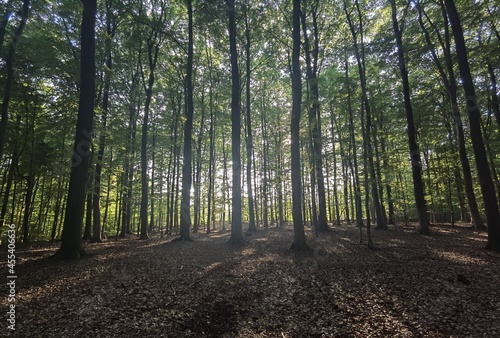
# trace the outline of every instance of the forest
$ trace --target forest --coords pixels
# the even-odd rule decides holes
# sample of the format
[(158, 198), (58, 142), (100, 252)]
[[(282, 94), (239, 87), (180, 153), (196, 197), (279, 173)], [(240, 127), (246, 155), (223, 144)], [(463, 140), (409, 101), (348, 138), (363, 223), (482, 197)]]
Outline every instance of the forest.
[[(0, 128), (0, 244), (7, 257), (0, 263), (16, 281), (14, 295), (1, 302), (7, 308), (15, 301), (18, 332), (38, 337), (37, 326), (50, 328), (50, 321), (35, 317), (36, 310), (50, 318), (55, 312), (67, 331), (47, 331), (49, 336), (120, 336), (126, 335), (214, 337), (460, 336), (500, 334), (500, 325), (483, 326), (500, 308), (490, 301), (499, 296), (492, 284), (500, 279), (497, 266), (500, 255), (500, 106), (497, 79), (500, 72), (500, 4), (495, 0), (219, 0), (84, 0), (78, 1), (2, 0), (0, 10), (0, 85), (2, 97)], [(417, 301), (419, 283), (430, 289), (426, 303), (436, 311), (423, 316), (425, 305)], [(125, 298), (111, 318), (107, 303), (122, 289)], [(90, 295), (76, 309), (65, 303), (75, 292)], [(247, 314), (254, 297), (263, 300), (258, 313)], [(269, 324), (282, 316), (290, 316), (281, 327)], [(390, 286), (401, 283), (413, 285), (407, 291)], [(62, 315), (88, 318), (81, 324)], [(345, 299), (328, 299), (336, 289)], [(2, 296), (9, 294), (9, 284), (2, 283)], [(439, 300), (454, 304), (439, 309)], [(310, 316), (315, 308), (323, 320)], [(151, 304), (156, 296), (167, 303)], [(55, 303), (44, 309), (43, 299)], [(122, 314), (136, 324), (123, 323)], [(93, 326), (104, 315), (104, 323)], [(390, 324), (380, 326), (376, 318)]]

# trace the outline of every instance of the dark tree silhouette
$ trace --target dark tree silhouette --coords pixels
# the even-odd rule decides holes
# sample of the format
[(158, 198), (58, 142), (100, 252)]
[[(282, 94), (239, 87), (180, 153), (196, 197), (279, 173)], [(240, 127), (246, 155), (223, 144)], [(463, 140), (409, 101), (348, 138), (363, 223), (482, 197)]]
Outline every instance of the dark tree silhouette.
[(292, 103), (291, 126), (290, 130), (291, 136), (291, 165), (292, 187), (292, 200), (293, 208), (292, 212), (294, 231), (294, 238), (290, 249), (298, 251), (308, 251), (310, 248), (306, 241), (302, 216), (302, 198), (301, 175), (300, 150), (300, 126), (301, 104), (301, 90), (302, 90), (300, 66), (300, 12), (300, 0), (293, 0), (293, 21), (292, 36), (293, 40), (292, 63)]
[(82, 246), (82, 230), (89, 162), (92, 127), (94, 112), (95, 80), (95, 20), (97, 8), (96, 0), (85, 0), (83, 11), (81, 28), (80, 91), (79, 106), (73, 152), (73, 156), (62, 236), (61, 248), (56, 252), (55, 256), (64, 259), (77, 259), (84, 253)]
[(184, 129), (184, 142), (183, 157), (184, 161), (182, 169), (182, 189), (181, 214), (180, 235), (179, 240), (190, 240), (190, 231), (191, 225), (190, 208), (191, 188), (192, 180), (191, 176), (192, 172), (192, 140), (193, 118), (193, 86), (192, 82), (193, 64), (193, 19), (192, 0), (187, 0), (188, 14), (189, 19), (188, 28), (188, 55), (186, 81), (186, 106), (186, 119)]
[(229, 22), (230, 53), (232, 81), (231, 114), (232, 126), (232, 214), (231, 237), (228, 243), (235, 244), (239, 244), (244, 242), (242, 231), (242, 219), (241, 176), (241, 157), (240, 153), (241, 137), (241, 112), (240, 103), (241, 99), (240, 86), (240, 78), (237, 59), (236, 29), (235, 14), (235, 0), (226, 0)]

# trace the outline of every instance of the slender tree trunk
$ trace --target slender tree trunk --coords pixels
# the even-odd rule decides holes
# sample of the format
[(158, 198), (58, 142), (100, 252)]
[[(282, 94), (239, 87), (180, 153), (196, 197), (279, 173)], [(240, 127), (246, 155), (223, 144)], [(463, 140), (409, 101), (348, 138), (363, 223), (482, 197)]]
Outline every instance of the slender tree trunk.
[(53, 243), (55, 239), (57, 231), (58, 223), (62, 204), (63, 190), (62, 183), (63, 179), (59, 175), (58, 179), (57, 190), (56, 201), (54, 209), (54, 217), (51, 230), (51, 243)]
[(255, 213), (252, 180), (252, 165), (253, 143), (251, 116), (251, 93), (250, 89), (251, 79), (251, 59), (250, 50), (251, 44), (249, 23), (248, 19), (249, 3), (247, 3), (247, 7), (245, 13), (245, 33), (246, 41), (245, 45), (246, 63), (246, 117), (247, 141), (246, 145), (247, 161), (247, 167), (246, 169), (248, 202), (249, 216), (249, 222), (248, 231), (253, 232), (257, 231), (255, 223)]
[(106, 137), (107, 118), (109, 102), (109, 95), (110, 89), (112, 64), (111, 45), (111, 40), (114, 35), (113, 24), (111, 21), (114, 17), (111, 12), (111, 0), (106, 0), (106, 29), (107, 35), (105, 43), (106, 70), (102, 103), (102, 130), (99, 139), (99, 147), (96, 164), (96, 169), (94, 183), (93, 208), (93, 229), (92, 242), (102, 242), (101, 233), (101, 225), (100, 202), (101, 186), (102, 164), (104, 156)]
[[(311, 50), (307, 33), (306, 20), (306, 14), (302, 12), (301, 17), (303, 34), (305, 39), (304, 48), (306, 60), (306, 70), (308, 81), (310, 97), (309, 98), (309, 117), (312, 149), (311, 150), (311, 166), (311, 188), (312, 192), (311, 196), (313, 204), (313, 222), (318, 231), (328, 231), (326, 212), (326, 198), (322, 159), (322, 150), (321, 127), (319, 98), (318, 71), (319, 40), (317, 22), (317, 9), (319, 2), (315, 1), (313, 6), (312, 13), (313, 23), (312, 27), (314, 39), (313, 40), (313, 49)], [(316, 184), (317, 186), (318, 212), (316, 218)]]
[(151, 206), (150, 211), (150, 218), (148, 222), (148, 233), (154, 233), (155, 215), (155, 179), (156, 159), (155, 154), (156, 150), (157, 130), (156, 124), (154, 119), (154, 115), (152, 115), (152, 135), (151, 158), (151, 173), (150, 198), (149, 198)]
[(283, 136), (281, 132), (278, 132), (278, 137), (276, 141), (277, 157), (276, 179), (277, 183), (278, 215), (278, 226), (283, 228), (284, 224), (284, 209), (283, 205), (285, 202), (283, 199), (284, 196), (283, 191), (283, 172), (282, 165), (283, 161), (282, 144), (282, 140)]
[(232, 136), (232, 219), (230, 244), (239, 244), (244, 242), (242, 234), (242, 221), (241, 180), (241, 156), (240, 152), (241, 138), (241, 112), (240, 103), (241, 99), (240, 86), (240, 78), (237, 59), (236, 29), (235, 14), (235, 0), (226, 0), (226, 4), (228, 9), (229, 25), (230, 52), (231, 60), (232, 87), (231, 108)]
[(89, 165), (90, 147), (92, 131), (92, 122), (94, 114), (95, 78), (95, 20), (97, 8), (96, 0), (85, 0), (84, 4), (81, 35), (81, 48), (80, 91), (79, 108), (76, 126), (76, 132), (73, 151), (73, 159), (68, 192), (61, 246), (55, 256), (65, 259), (72, 259), (79, 258), (83, 253), (81, 234), (85, 199), (86, 188)]
[[(338, 194), (338, 190), (336, 185), (337, 183), (337, 155), (336, 151), (335, 130), (335, 116), (334, 111), (332, 106), (330, 119), (331, 127), (331, 136), (333, 152), (333, 157), (334, 185), (333, 190), (334, 188), (334, 199), (335, 209), (336, 225), (340, 227), (340, 208)], [(349, 212), (346, 203), (346, 208), (347, 220), (349, 223)], [(341, 145), (340, 134), (340, 130), (339, 133), (339, 142)], [(342, 159), (344, 156), (343, 151), (341, 151)], [(347, 188), (347, 186), (344, 187)]]
[(293, 24), (292, 33), (293, 42), (292, 63), (292, 108), (290, 134), (291, 146), (291, 162), (292, 190), (292, 196), (293, 212), (292, 212), (294, 231), (294, 237), (291, 249), (297, 251), (309, 251), (310, 249), (306, 241), (303, 221), (302, 216), (302, 199), (301, 174), (300, 169), (301, 165), (300, 160), (300, 120), (302, 99), (301, 98), (301, 90), (300, 53), (300, 15), (301, 11), (300, 6), (301, 0), (293, 0), (293, 15), (292, 20)]
[[(366, 72), (364, 46), (364, 29), (362, 20), (362, 16), (358, 0), (355, 0), (354, 2), (358, 16), (358, 24), (356, 29), (353, 23), (350, 14), (346, 11), (348, 23), (350, 28), (353, 40), (355, 56), (357, 61), (361, 85), (361, 119), (365, 166), (365, 201), (367, 217), (367, 238), (368, 246), (371, 247), (372, 245), (370, 233), (371, 233), (371, 226), (369, 220), (369, 192), (371, 187), (373, 203), (375, 208), (378, 229), (385, 229), (387, 226), (384, 221), (382, 214), (377, 185), (373, 157), (372, 140), (371, 142), (372, 125), (371, 120), (372, 116), (367, 94), (366, 81)], [(359, 43), (358, 40), (358, 33), (359, 35)]]
[[(212, 62), (210, 57), (210, 78), (209, 95), (210, 117), (209, 142), (209, 170), (208, 174), (209, 178), (208, 201), (208, 218), (206, 230), (207, 234), (210, 233), (212, 220), (214, 211), (212, 207), (214, 191), (214, 176), (215, 156), (214, 152), (215, 148), (215, 129), (215, 118), (213, 100), (213, 89), (212, 66), (211, 68)], [(207, 53), (208, 56), (208, 50)]]
[[(146, 99), (142, 129), (141, 144), (141, 194), (140, 217), (140, 239), (145, 240), (149, 239), (148, 230), (148, 204), (149, 200), (148, 171), (148, 162), (147, 155), (149, 114), (149, 108), (151, 100), (152, 94), (151, 86), (150, 85), (146, 91)], [(150, 71), (150, 78), (149, 82), (152, 86), (154, 79), (154, 73)]]
[(228, 202), (229, 198), (228, 179), (228, 170), (227, 166), (228, 158), (228, 154), (226, 148), (226, 139), (224, 134), (223, 136), (222, 142), (223, 162), (223, 176), (222, 193), (223, 197), (222, 210), (222, 224), (221, 231), (225, 231), (226, 229), (226, 206)]
[(422, 178), (420, 156), (420, 152), (417, 140), (416, 130), (414, 122), (413, 112), (410, 99), (410, 91), (408, 75), (405, 62), (402, 40), (402, 32), (399, 27), (397, 19), (395, 0), (389, 0), (391, 4), (393, 27), (396, 39), (399, 64), (403, 85), (403, 92), (405, 109), (408, 127), (408, 141), (411, 160), (411, 164), (414, 187), (414, 193), (418, 217), (419, 219), (419, 232), (426, 235), (430, 234), (428, 217), (424, 191), (424, 184)]
[(134, 172), (132, 163), (135, 163), (136, 149), (136, 136), (137, 126), (138, 104), (137, 96), (139, 77), (139, 71), (137, 70), (132, 74), (130, 94), (128, 106), (128, 118), (129, 116), (127, 135), (128, 136), (125, 154), (122, 179), (123, 185), (123, 193), (121, 211), (121, 229), (119, 237), (124, 238), (130, 231), (131, 220), (133, 189)]
[(188, 55), (186, 77), (186, 91), (187, 95), (186, 100), (186, 119), (184, 127), (184, 143), (183, 156), (182, 179), (181, 221), (180, 230), (180, 235), (179, 240), (191, 240), (190, 236), (191, 224), (190, 198), (192, 166), (192, 139), (193, 117), (193, 86), (192, 82), (193, 64), (193, 19), (192, 0), (187, 0), (189, 22), (188, 25)]
[[(388, 225), (387, 219), (386, 210), (384, 202), (384, 191), (382, 183), (381, 159), (380, 157), (379, 144), (380, 136), (379, 138), (378, 127), (376, 123), (373, 126), (373, 136), (372, 136), (374, 152), (375, 159), (374, 166), (374, 185), (378, 192), (379, 196), (379, 214), (380, 219), (377, 219), (377, 227), (380, 223), (379, 229), (385, 230), (388, 229), (387, 223)], [(380, 115), (377, 120), (383, 121), (383, 119)]]
[[(154, 81), (155, 81), (155, 70), (157, 62), (158, 53), (160, 48), (158, 38), (158, 32), (152, 32), (152, 35), (148, 38), (147, 45), (148, 51), (149, 71), (148, 82), (144, 86), (146, 97), (144, 109), (144, 114), (141, 139), (141, 195), (140, 218), (140, 234), (139, 239), (144, 240), (149, 239), (148, 228), (148, 212), (149, 196), (148, 173), (148, 158), (147, 154), (148, 142), (149, 116), (150, 106), (152, 98)], [(143, 74), (143, 80), (145, 83), (144, 72)]]
[[(350, 210), (354, 210), (349, 208), (349, 189), (350, 183), (349, 185), (348, 168), (348, 163), (349, 159), (348, 159), (344, 149), (344, 141), (342, 135), (342, 131), (339, 125), (337, 128), (337, 133), (339, 145), (340, 155), (342, 159), (342, 172), (343, 186), (344, 200), (345, 216), (346, 222), (349, 226), (351, 223)], [(338, 120), (335, 123), (339, 124)], [(334, 137), (332, 134), (332, 138)]]
[(205, 95), (203, 91), (201, 99), (201, 113), (200, 128), (199, 132), (197, 136), (196, 158), (195, 173), (194, 172), (195, 184), (194, 216), (193, 233), (197, 233), (200, 226), (201, 219), (200, 215), (201, 205), (201, 189), (202, 159), (204, 133), (205, 117)]
[(262, 201), (263, 199), (262, 212), (263, 224), (266, 229), (269, 225), (268, 220), (268, 188), (269, 184), (268, 173), (268, 144), (267, 125), (264, 106), (263, 105), (263, 109), (261, 113), (261, 122), (262, 144), (262, 153), (263, 161), (262, 172), (263, 176), (262, 187)]
[(360, 228), (364, 226), (363, 221), (362, 207), (360, 185), (359, 172), (358, 174), (357, 154), (355, 136), (351, 98), (351, 88), (349, 78), (349, 72), (348, 61), (346, 58), (344, 63), (345, 67), (345, 82), (347, 89), (347, 100), (349, 116), (349, 123), (350, 143), (351, 147), (350, 162), (349, 160), (352, 176), (353, 174), (355, 208), (356, 218), (356, 225)]

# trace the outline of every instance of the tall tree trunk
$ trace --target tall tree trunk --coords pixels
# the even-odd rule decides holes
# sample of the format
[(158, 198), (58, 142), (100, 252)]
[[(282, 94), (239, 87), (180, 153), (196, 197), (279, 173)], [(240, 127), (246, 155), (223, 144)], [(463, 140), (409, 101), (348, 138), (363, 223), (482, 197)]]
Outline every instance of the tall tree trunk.
[[(14, 82), (14, 71), (13, 62), (14, 64), (16, 50), (20, 40), (28, 18), (30, 5), (30, 0), (24, 0), (21, 15), (21, 19), (17, 28), (12, 37), (12, 41), (5, 61), (7, 72), (7, 78), (5, 84), (3, 100), (1, 109), (0, 132), (0, 159), (3, 155), (3, 151), (6, 135), (8, 119), (8, 113), (11, 97), (11, 93)], [(3, 43), (3, 36), (0, 42)], [(2, 32), (6, 32), (4, 28)]]
[(148, 213), (149, 195), (148, 172), (148, 158), (147, 154), (148, 142), (149, 118), (149, 114), (153, 91), (153, 87), (155, 79), (155, 71), (161, 40), (160, 40), (158, 31), (152, 31), (152, 32), (147, 41), (149, 73), (147, 84), (146, 83), (143, 69), (141, 68), (143, 83), (146, 96), (144, 110), (144, 114), (141, 139), (141, 194), (140, 217), (140, 234), (139, 239), (144, 240), (149, 239), (148, 228)]
[[(333, 186), (334, 192), (335, 216), (336, 219), (335, 224), (340, 227), (340, 205), (338, 196), (337, 181), (337, 154), (336, 150), (335, 129), (335, 114), (332, 105), (330, 114), (331, 114), (330, 118), (331, 130), (331, 135), (333, 154), (333, 164), (334, 188)], [(348, 208), (346, 203), (346, 217), (348, 223), (349, 221), (349, 213)], [(340, 134), (340, 130), (338, 131), (339, 137), (339, 143), (341, 144)], [(340, 152), (343, 159), (343, 155), (344, 157), (343, 151)], [(345, 179), (344, 182), (345, 185)], [(347, 188), (347, 186), (344, 187)]]
[(156, 144), (157, 136), (157, 129), (156, 124), (154, 120), (154, 115), (152, 115), (152, 136), (151, 159), (151, 173), (150, 198), (149, 198), (151, 206), (150, 211), (150, 218), (148, 222), (148, 232), (150, 233), (154, 232), (155, 216), (155, 197), (156, 199), (155, 192), (155, 164), (156, 166), (155, 157)]
[[(310, 95), (309, 99), (309, 118), (312, 148), (311, 154), (312, 158), (311, 179), (311, 187), (313, 192), (311, 196), (313, 203), (313, 213), (316, 213), (315, 202), (316, 196), (314, 186), (317, 185), (318, 212), (317, 216), (317, 231), (328, 231), (326, 212), (326, 197), (322, 159), (322, 149), (321, 126), (319, 97), (318, 70), (319, 40), (317, 21), (317, 9), (320, 1), (315, 1), (313, 6), (312, 13), (313, 22), (312, 26), (313, 36), (313, 48), (310, 47), (306, 24), (306, 15), (303, 11), (301, 16), (302, 24), (302, 28), (305, 40), (304, 45), (304, 49), (306, 60), (306, 70), (308, 81)], [(316, 217), (313, 216), (313, 221), (316, 221)]]
[(194, 108), (193, 107), (193, 86), (192, 82), (193, 62), (193, 19), (192, 0), (187, 0), (188, 14), (189, 19), (188, 28), (188, 55), (186, 75), (186, 115), (186, 119), (184, 127), (184, 141), (183, 156), (182, 179), (181, 221), (180, 228), (180, 235), (179, 240), (190, 240), (191, 216), (190, 205), (192, 162), (192, 139), (193, 117)]
[(251, 60), (250, 49), (251, 45), (249, 21), (248, 20), (249, 2), (247, 2), (247, 7), (245, 11), (245, 33), (246, 41), (245, 45), (246, 63), (246, 87), (245, 85), (246, 93), (246, 118), (247, 140), (246, 144), (247, 162), (247, 166), (246, 170), (248, 202), (249, 216), (248, 232), (253, 232), (257, 231), (255, 220), (255, 213), (252, 180), (252, 166), (253, 144), (251, 116), (251, 93), (250, 89), (251, 79)]
[(262, 189), (262, 199), (263, 203), (262, 208), (262, 212), (263, 224), (266, 229), (269, 225), (268, 221), (268, 189), (269, 185), (268, 172), (268, 151), (269, 149), (268, 144), (267, 125), (264, 104), (261, 114), (261, 122), (262, 144), (262, 154), (263, 162), (262, 169), (263, 179), (261, 187)]
[(94, 114), (95, 78), (95, 20), (97, 8), (96, 0), (85, 0), (84, 4), (82, 20), (81, 41), (80, 96), (75, 138), (73, 152), (73, 159), (68, 192), (61, 246), (55, 256), (65, 259), (73, 259), (78, 258), (84, 253), (81, 240), (81, 235), (87, 179), (89, 166), (90, 147), (92, 131), (92, 122)]
[(353, 23), (350, 13), (344, 8), (352, 35), (355, 55), (357, 62), (361, 85), (361, 121), (363, 142), (365, 169), (365, 201), (367, 217), (367, 238), (368, 246), (372, 247), (371, 238), (371, 228), (369, 214), (369, 193), (371, 185), (372, 198), (375, 209), (377, 222), (377, 229), (387, 229), (382, 213), (379, 197), (376, 179), (371, 136), (372, 131), (371, 114), (366, 85), (366, 72), (364, 46), (364, 30), (362, 18), (362, 14), (360, 9), (358, 0), (354, 0), (354, 4), (356, 8), (358, 19), (358, 23), (357, 28)]
[(412, 175), (414, 186), (414, 193), (418, 217), (419, 219), (419, 232), (426, 235), (430, 234), (428, 217), (424, 191), (424, 184), (422, 178), (419, 146), (417, 142), (417, 134), (414, 122), (413, 112), (410, 99), (410, 89), (408, 75), (405, 62), (402, 40), (402, 32), (399, 27), (397, 16), (395, 0), (389, 0), (391, 4), (393, 28), (396, 38), (399, 66), (403, 84), (403, 90), (404, 102), (408, 128), (408, 141), (411, 160)]
[(355, 207), (356, 219), (356, 224), (360, 229), (364, 226), (363, 221), (362, 207), (360, 186), (360, 182), (358, 170), (357, 157), (357, 147), (355, 137), (355, 135), (351, 97), (352, 90), (351, 90), (349, 74), (349, 66), (347, 58), (344, 60), (345, 72), (345, 83), (347, 90), (347, 100), (349, 116), (349, 130), (351, 153), (350, 151), (349, 161), (351, 172), (353, 178)]
[(303, 221), (302, 216), (302, 197), (300, 151), (300, 120), (302, 99), (301, 98), (301, 91), (300, 52), (300, 15), (301, 11), (300, 6), (301, 0), (293, 0), (293, 15), (292, 20), (293, 24), (292, 33), (293, 42), (292, 61), (292, 107), (290, 132), (291, 150), (291, 165), (292, 187), (292, 196), (293, 212), (292, 212), (294, 231), (294, 237), (291, 249), (297, 251), (308, 251), (310, 248), (306, 241)]
[(203, 91), (201, 99), (201, 113), (200, 128), (199, 132), (197, 136), (197, 140), (195, 168), (194, 179), (195, 190), (194, 203), (194, 216), (193, 233), (197, 233), (200, 226), (201, 218), (201, 198), (202, 176), (201, 178), (202, 170), (202, 156), (204, 144), (203, 142), (204, 136), (205, 114), (205, 104), (204, 102), (205, 94)]
[(222, 142), (223, 164), (223, 171), (222, 194), (223, 198), (222, 209), (222, 222), (221, 231), (225, 231), (226, 229), (226, 206), (229, 199), (228, 178), (228, 170), (227, 166), (228, 158), (228, 154), (226, 148), (226, 140), (225, 135), (223, 135)]
[[(342, 129), (339, 124), (337, 128), (337, 132), (340, 151), (340, 155), (342, 159), (342, 170), (343, 186), (344, 200), (345, 216), (346, 222), (349, 226), (351, 223), (350, 210), (354, 210), (349, 208), (349, 189), (350, 183), (349, 185), (348, 165), (349, 159), (346, 157), (348, 156), (345, 152), (344, 147), (344, 143), (342, 135)], [(336, 121), (337, 125), (340, 122)], [(334, 137), (332, 134), (332, 138)]]
[(111, 0), (106, 0), (106, 32), (107, 34), (105, 44), (105, 59), (106, 70), (104, 76), (105, 76), (103, 97), (102, 102), (102, 130), (99, 139), (99, 147), (96, 164), (96, 169), (94, 182), (93, 209), (93, 229), (92, 242), (101, 242), (101, 222), (100, 205), (101, 183), (102, 167), (104, 155), (106, 136), (107, 119), (109, 102), (109, 97), (111, 78), (112, 63), (111, 46), (111, 40), (114, 35), (114, 28), (115, 23), (110, 21), (114, 18), (111, 12)]
[(278, 209), (278, 226), (283, 228), (284, 224), (284, 210), (283, 205), (285, 202), (283, 199), (284, 196), (283, 191), (283, 172), (282, 165), (283, 161), (282, 144), (282, 140), (283, 136), (281, 132), (279, 132), (279, 136), (277, 141), (276, 146), (278, 153), (277, 158), (277, 162), (278, 166), (276, 176), (277, 174), (277, 181), (278, 189), (277, 187)]
[(454, 35), (457, 57), (464, 90), (467, 103), (467, 108), (469, 120), (470, 134), (476, 161), (476, 165), (485, 208), (488, 230), (488, 240), (486, 248), (498, 251), (500, 251), (500, 214), (496, 195), (481, 131), (481, 121), (480, 110), (477, 99), (469, 66), (467, 51), (462, 28), (459, 16), (453, 0), (445, 0), (445, 5), (451, 24)]
[(123, 192), (121, 212), (121, 220), (122, 224), (119, 237), (124, 238), (126, 235), (131, 233), (131, 221), (134, 173), (133, 164), (135, 161), (137, 144), (136, 143), (137, 123), (137, 119), (139, 107), (138, 96), (140, 59), (139, 54), (135, 71), (132, 74), (130, 89), (130, 95), (128, 105), (128, 115), (129, 119), (128, 123), (127, 136), (128, 137), (125, 151), (122, 181), (123, 181)]
[(228, 9), (231, 68), (232, 85), (231, 110), (232, 132), (232, 148), (231, 152), (232, 156), (232, 213), (231, 236), (229, 243), (234, 244), (239, 244), (244, 242), (242, 231), (242, 216), (241, 185), (241, 156), (240, 152), (241, 138), (241, 112), (240, 103), (241, 99), (240, 86), (240, 78), (237, 59), (236, 29), (235, 14), (235, 0), (226, 0), (226, 4)]
[(214, 210), (212, 207), (214, 190), (214, 176), (215, 156), (214, 152), (215, 148), (215, 141), (214, 143), (215, 135), (215, 117), (213, 105), (213, 96), (212, 69), (210, 66), (210, 82), (209, 93), (210, 117), (209, 140), (209, 169), (208, 174), (209, 178), (208, 201), (208, 217), (206, 230), (207, 234), (210, 233), (211, 226)]
[[(144, 240), (149, 239), (148, 230), (148, 212), (149, 196), (148, 173), (148, 162), (147, 151), (148, 145), (149, 113), (152, 96), (152, 90), (154, 82), (154, 70), (156, 62), (156, 56), (159, 48), (150, 38), (148, 41), (148, 55), (150, 71), (148, 79), (148, 83), (145, 89), (146, 95), (142, 128), (141, 143), (141, 194), (140, 217), (140, 235), (139, 239)], [(157, 50), (155, 53), (153, 49)]]

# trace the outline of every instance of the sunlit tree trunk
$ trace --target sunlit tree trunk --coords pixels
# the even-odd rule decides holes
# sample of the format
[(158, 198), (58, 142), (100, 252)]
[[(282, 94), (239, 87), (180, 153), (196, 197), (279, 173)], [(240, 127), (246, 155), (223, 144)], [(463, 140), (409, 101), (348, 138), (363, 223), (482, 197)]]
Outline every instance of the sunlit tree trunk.
[(245, 85), (246, 93), (246, 120), (247, 140), (246, 144), (247, 162), (246, 174), (247, 180), (248, 208), (249, 210), (249, 222), (248, 231), (253, 232), (257, 230), (255, 223), (255, 213), (252, 180), (252, 166), (253, 144), (251, 117), (251, 97), (250, 99), (251, 91), (251, 58), (250, 49), (251, 45), (250, 34), (249, 19), (248, 21), (249, 2), (247, 2), (247, 7), (245, 11), (245, 33), (246, 41), (245, 45), (246, 63), (246, 87)]

